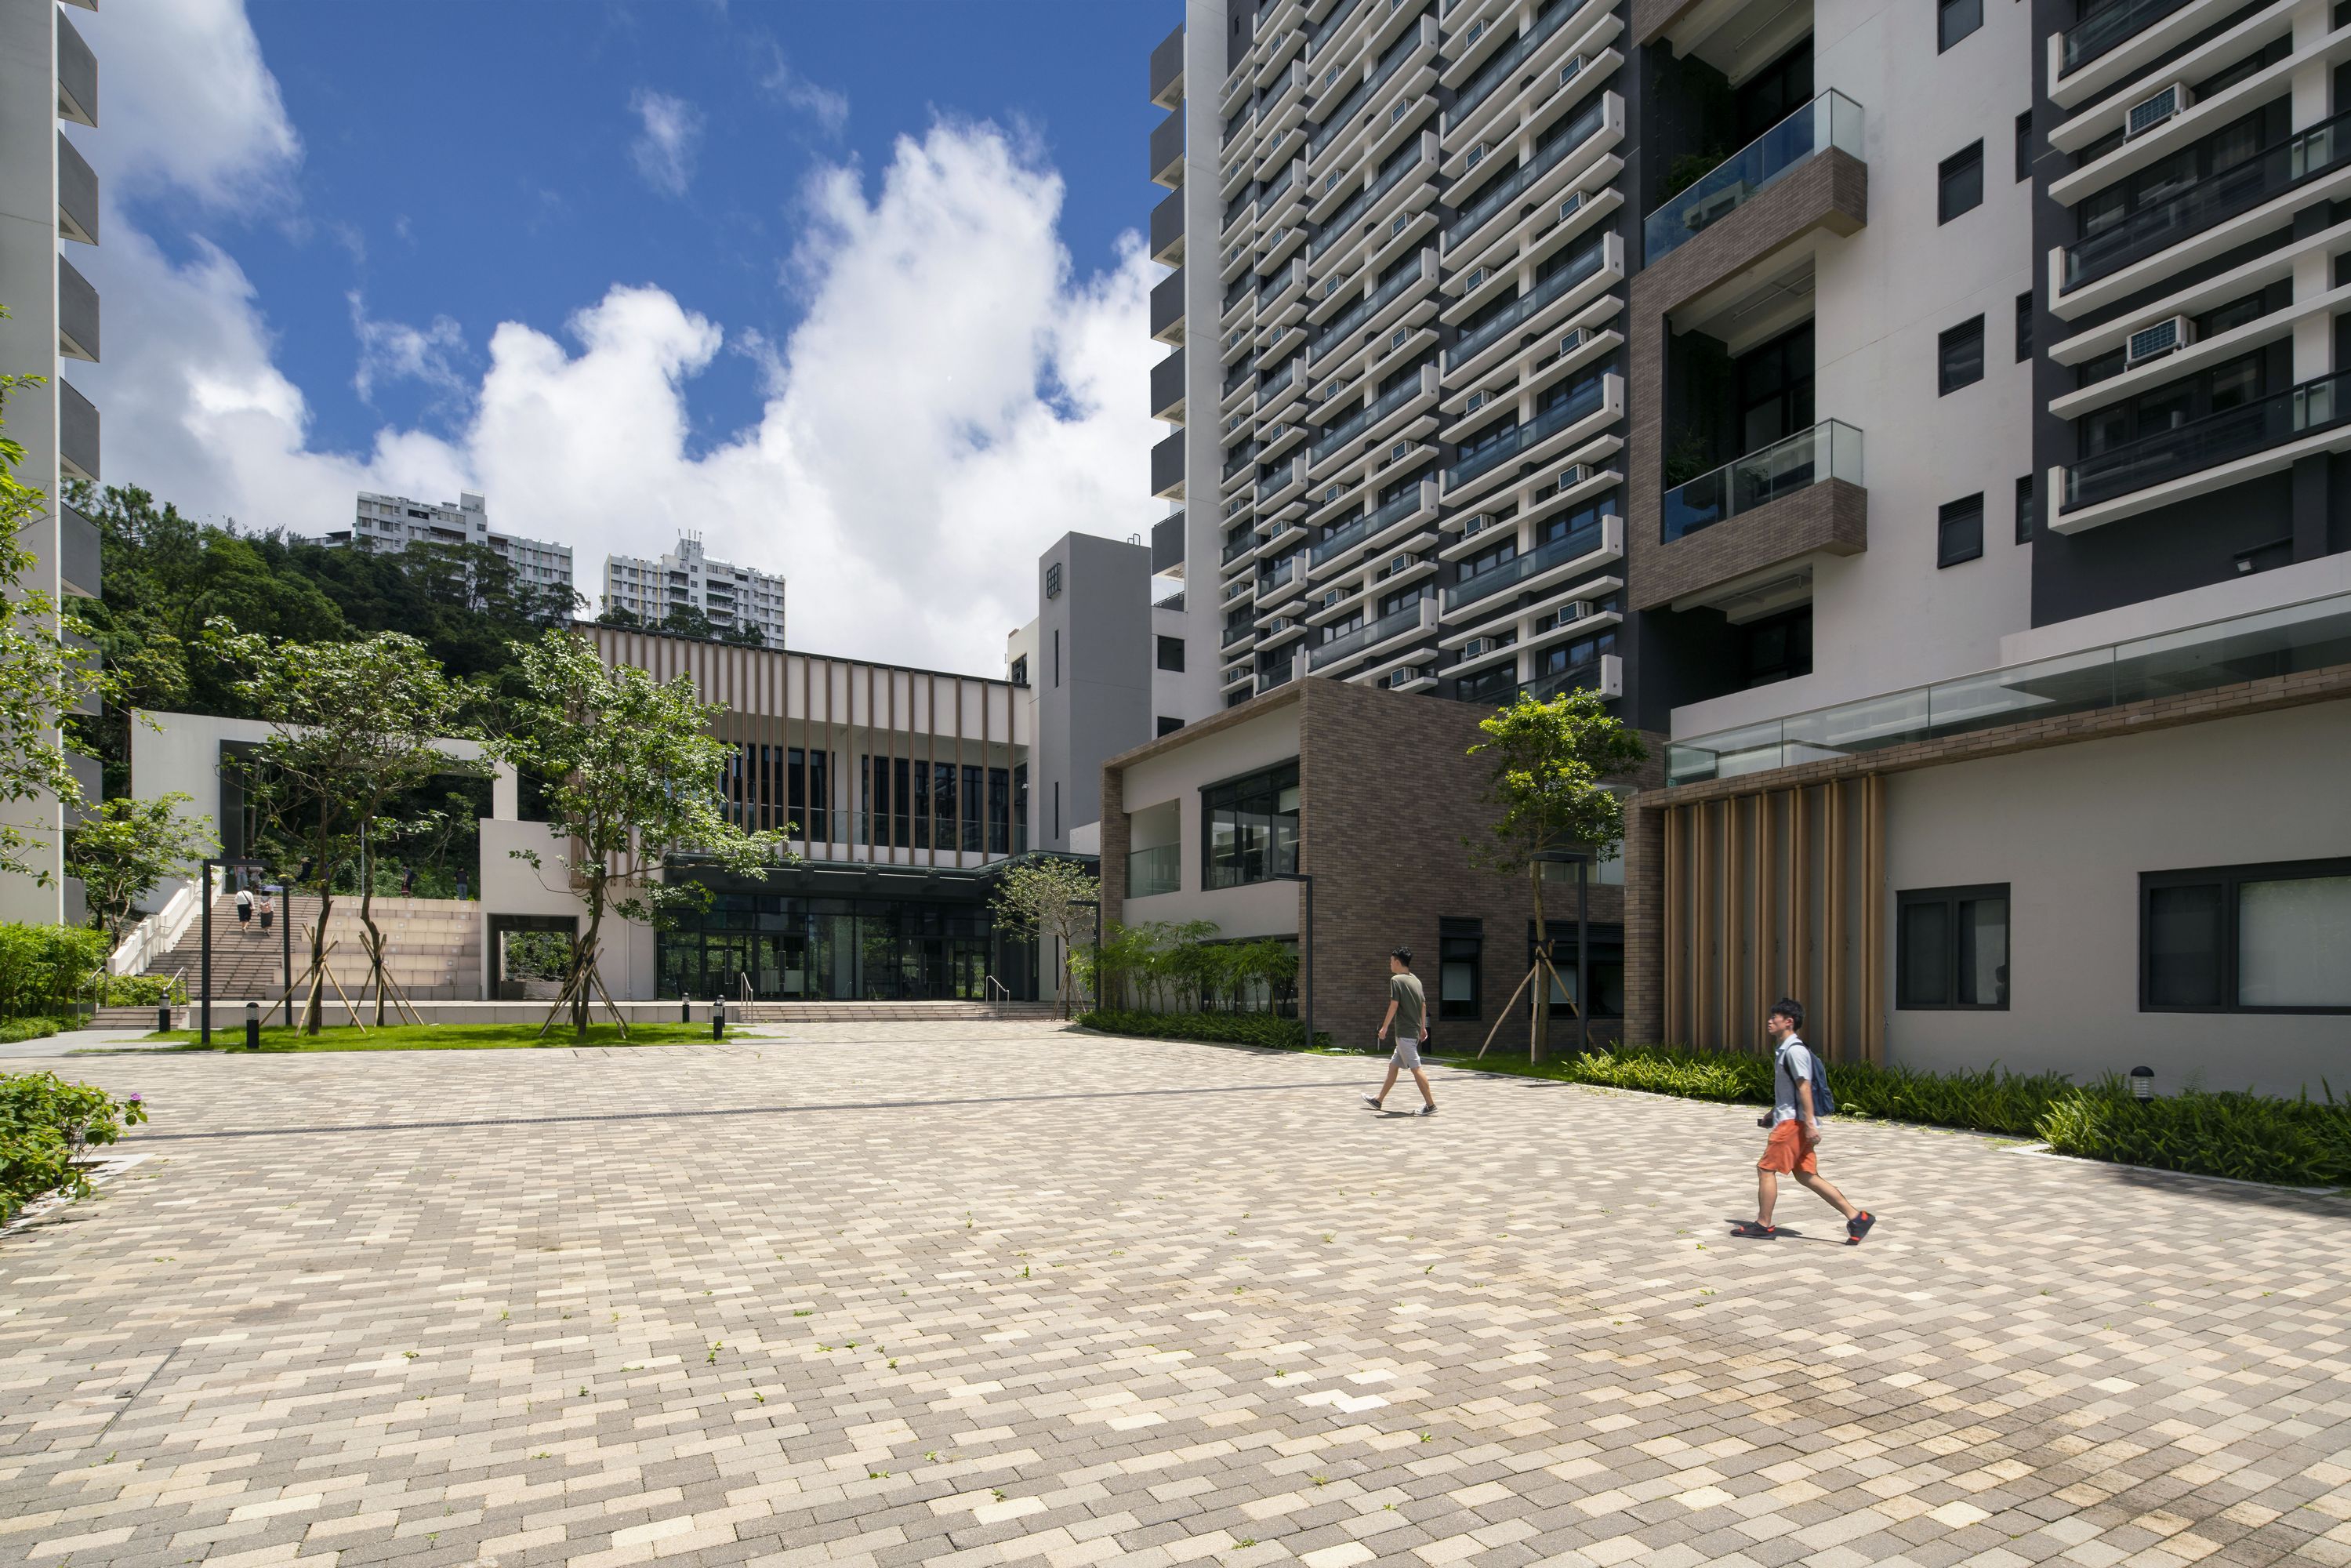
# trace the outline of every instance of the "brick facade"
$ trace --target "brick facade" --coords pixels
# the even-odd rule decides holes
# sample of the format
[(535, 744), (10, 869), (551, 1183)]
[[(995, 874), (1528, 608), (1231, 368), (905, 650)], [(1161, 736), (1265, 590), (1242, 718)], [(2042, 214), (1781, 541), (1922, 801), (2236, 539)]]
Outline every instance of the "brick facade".
[[(1214, 728), (1252, 718), (1284, 702), (1300, 703), (1301, 870), (1314, 877), (1313, 965), (1316, 1026), (1344, 1044), (1368, 1044), (1386, 1007), (1387, 952), (1409, 946), (1431, 1002), (1433, 1037), (1444, 1049), (1476, 1049), (1524, 976), (1532, 904), (1526, 874), (1499, 875), (1472, 868), (1468, 841), (1484, 837), (1490, 819), (1480, 800), (1486, 768), (1468, 752), (1492, 706), (1310, 677), (1113, 759), (1104, 766), (1102, 844), (1105, 918), (1117, 919), (1129, 834), (1121, 780), (1123, 768), (1146, 757), (1163, 756)], [(1476, 919), (1481, 925), (1480, 1019), (1437, 1019), (1439, 922), (1447, 917)], [(1595, 925), (1625, 919), (1624, 889), (1594, 884), (1588, 916)], [(1554, 882), (1545, 888), (1548, 917), (1574, 919), (1574, 886)], [(1494, 1050), (1525, 1050), (1523, 1025), (1502, 1029)], [(1661, 747), (1635, 782), (1662, 779)]]
[(1845, 556), (1860, 553), (1867, 545), (1867, 491), (1844, 480), (1830, 478), (1671, 541), (1662, 541), (1656, 526), (1627, 528), (1629, 603), (1635, 611), (1665, 607), (1683, 596), (1720, 586), (1746, 575), (1816, 554)]

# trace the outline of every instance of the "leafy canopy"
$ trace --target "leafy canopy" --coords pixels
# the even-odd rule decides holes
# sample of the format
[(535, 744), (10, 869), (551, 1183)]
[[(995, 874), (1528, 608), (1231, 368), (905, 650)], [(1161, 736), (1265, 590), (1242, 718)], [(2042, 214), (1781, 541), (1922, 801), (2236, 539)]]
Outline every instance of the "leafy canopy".
[(196, 875), (196, 862), (218, 851), (217, 841), (204, 820), (182, 812), (193, 797), (175, 791), (151, 801), (119, 797), (106, 800), (96, 811), (68, 830), (65, 860), (68, 872), (84, 882), (89, 906), (109, 935), (110, 945), (118, 945), (134, 904), (167, 879)]
[(1602, 782), (1636, 768), (1648, 755), (1641, 737), (1606, 710), (1604, 696), (1581, 689), (1542, 703), (1521, 694), (1517, 701), (1479, 723), (1488, 738), (1470, 747), (1470, 755), (1484, 757), (1490, 768), (1480, 797), (1494, 813), (1487, 839), (1472, 842), (1476, 860), (1489, 870), (1510, 873), (1526, 869), (1546, 852), (1583, 849), (1602, 859), (1614, 852), (1624, 840), (1623, 801)]

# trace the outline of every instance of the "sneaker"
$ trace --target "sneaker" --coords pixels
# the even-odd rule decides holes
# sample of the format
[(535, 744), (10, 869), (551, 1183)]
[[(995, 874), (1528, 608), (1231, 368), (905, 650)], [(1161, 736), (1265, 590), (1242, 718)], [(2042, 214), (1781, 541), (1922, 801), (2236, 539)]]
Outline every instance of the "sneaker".
[(1858, 1245), (1865, 1237), (1876, 1222), (1874, 1215), (1866, 1211), (1863, 1211), (1845, 1223), (1848, 1235), (1847, 1245)]
[(1733, 1226), (1730, 1234), (1737, 1238), (1764, 1240), (1775, 1240), (1777, 1236), (1776, 1227), (1769, 1226), (1753, 1221), (1743, 1221)]
[(1426, 1103), (1416, 1114), (1422, 1116), (1431, 1116), (1437, 1113), (1437, 1107), (1433, 1103)]
[(1380, 1111), (1384, 1110), (1383, 1101), (1378, 1097), (1369, 1094), (1364, 1094), (1361, 1099), (1367, 1107), (1375, 1111)]

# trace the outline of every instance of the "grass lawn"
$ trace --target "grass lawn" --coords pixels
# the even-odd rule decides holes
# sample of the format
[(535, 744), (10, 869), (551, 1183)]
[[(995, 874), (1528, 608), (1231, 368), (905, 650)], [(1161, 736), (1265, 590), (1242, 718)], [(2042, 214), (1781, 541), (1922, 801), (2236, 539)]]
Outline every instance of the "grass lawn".
[[(287, 1027), (264, 1028), (259, 1050), (264, 1052), (563, 1048), (579, 1043), (569, 1023), (560, 1021), (542, 1038), (536, 1024), (435, 1025), (371, 1028), (364, 1033), (351, 1027), (328, 1028), (313, 1038)], [(608, 1022), (590, 1025), (585, 1043), (596, 1046), (640, 1046), (708, 1041), (711, 1037), (708, 1023), (632, 1023), (624, 1040), (616, 1026)], [(180, 1041), (175, 1051), (245, 1051), (243, 1021), (229, 1027), (215, 1026), (211, 1047), (198, 1045), (196, 1030), (184, 1030), (149, 1035), (149, 1039)], [(739, 1037), (740, 1030), (729, 1029), (728, 1037)]]

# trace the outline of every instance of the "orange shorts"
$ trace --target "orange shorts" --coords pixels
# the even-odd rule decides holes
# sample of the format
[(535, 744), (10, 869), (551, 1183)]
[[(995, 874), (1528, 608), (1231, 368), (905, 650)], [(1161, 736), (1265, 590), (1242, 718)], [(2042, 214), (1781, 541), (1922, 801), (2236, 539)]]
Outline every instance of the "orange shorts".
[(1816, 1140), (1804, 1138), (1801, 1120), (1789, 1120), (1778, 1124), (1771, 1128), (1763, 1156), (1758, 1161), (1757, 1169), (1769, 1172), (1818, 1174), (1814, 1150)]

